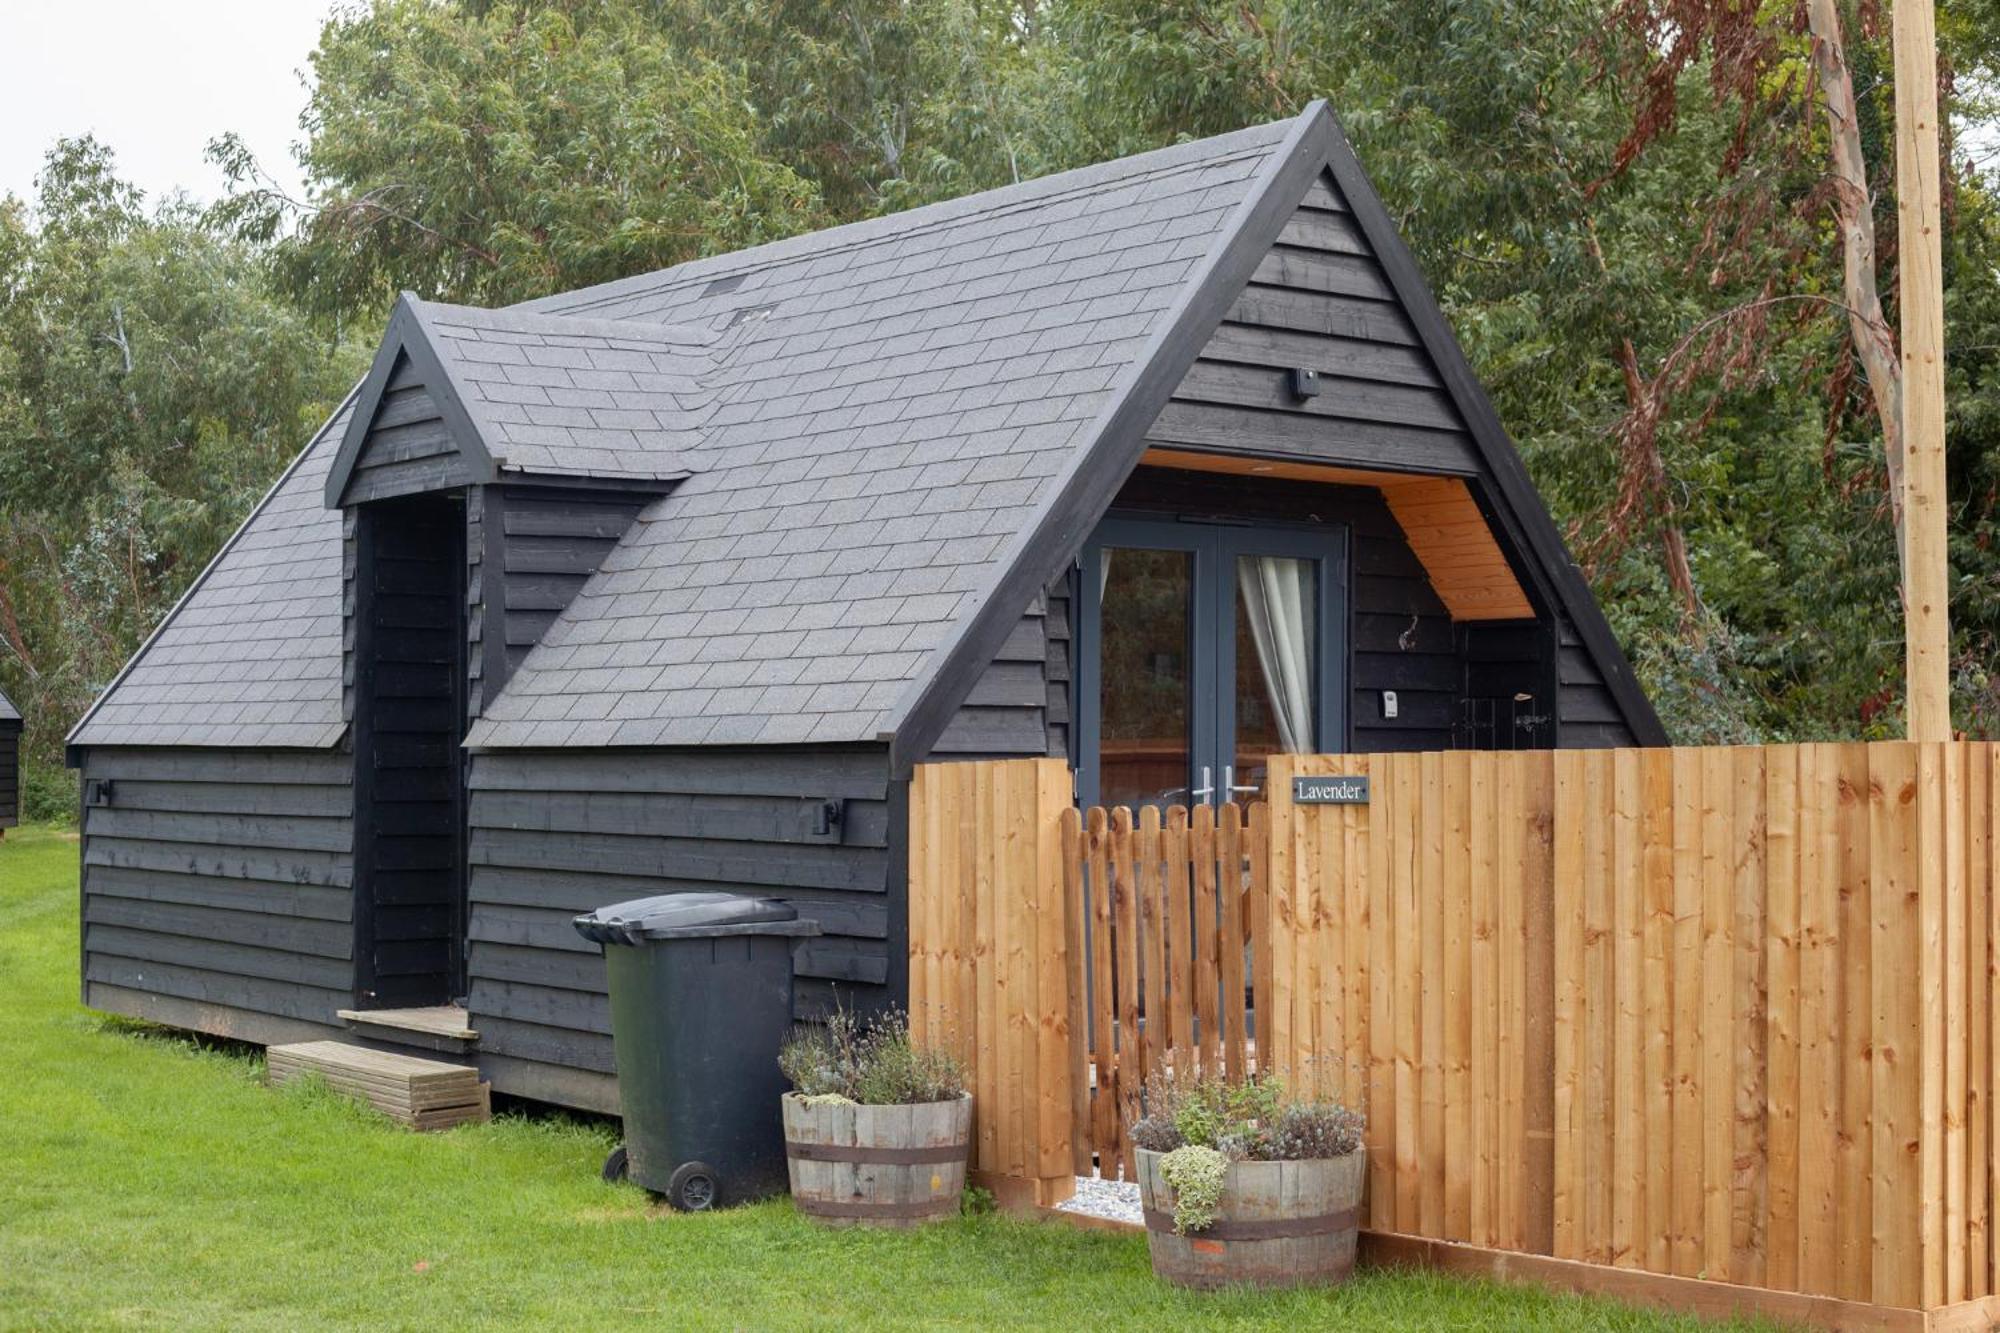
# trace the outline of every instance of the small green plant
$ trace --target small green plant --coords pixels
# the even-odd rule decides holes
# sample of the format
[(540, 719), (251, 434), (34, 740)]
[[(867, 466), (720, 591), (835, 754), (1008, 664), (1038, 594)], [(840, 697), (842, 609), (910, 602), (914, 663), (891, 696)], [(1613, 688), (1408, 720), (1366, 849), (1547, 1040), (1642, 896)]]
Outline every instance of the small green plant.
[(956, 1056), (943, 1048), (921, 1045), (912, 1040), (906, 1015), (893, 1009), (866, 1021), (848, 1010), (838, 1010), (822, 1024), (801, 1024), (784, 1044), (779, 1055), (780, 1068), (800, 1095), (809, 1099), (839, 1099), (867, 1105), (907, 1105), (952, 1100), (965, 1093), (964, 1068)]
[(1198, 1232), (1213, 1224), (1221, 1200), (1229, 1159), (1212, 1147), (1189, 1143), (1166, 1154), (1160, 1161), (1161, 1175), (1174, 1193), (1174, 1222), (1176, 1235)]
[(976, 1186), (968, 1186), (961, 1193), (961, 1215), (969, 1217), (989, 1215), (997, 1211), (997, 1201), (991, 1190)]

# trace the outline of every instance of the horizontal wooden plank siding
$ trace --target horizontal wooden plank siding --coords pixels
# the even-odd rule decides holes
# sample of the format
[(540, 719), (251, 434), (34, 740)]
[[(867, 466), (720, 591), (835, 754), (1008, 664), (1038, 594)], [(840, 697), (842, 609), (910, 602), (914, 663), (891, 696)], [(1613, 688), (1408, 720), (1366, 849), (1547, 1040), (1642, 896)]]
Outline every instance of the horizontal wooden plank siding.
[(0, 719), (0, 830), (18, 825), (21, 809), (21, 786), (20, 739), (23, 728), (20, 721)]
[(482, 564), (479, 581), (483, 681), (478, 699), (490, 702), (630, 526), (650, 496), (549, 487), (496, 486), (486, 488)]
[(1557, 688), (1558, 746), (1570, 749), (1627, 747), (1636, 744), (1635, 736), (1598, 668), (1569, 619), (1563, 616), (1558, 623)]
[(344, 492), (344, 505), (461, 487), (471, 480), (470, 471), (430, 389), (414, 376), (408, 357), (403, 356), (394, 369)]
[(290, 1021), (338, 1027), (335, 1011), (353, 1003), (351, 759), (335, 751), (240, 751), (191, 749), (165, 750), (90, 749), (83, 754), (82, 775), (86, 782), (111, 783), (109, 803), (84, 806), (81, 833), (84, 998), (87, 1004), (130, 1013), (129, 992), (142, 992)]
[[(1328, 178), (1306, 196), (1149, 433), (1157, 443), (1310, 458), (1325, 462), (1471, 476), (1479, 470), (1473, 442), (1374, 254)], [(1292, 393), (1288, 375), (1300, 368), (1320, 371), (1319, 393), (1302, 399)]]
[(1066, 753), (1068, 713), (1068, 579), (1061, 579), (1027, 608), (1017, 625), (972, 684), (966, 696), (933, 745), (932, 758), (959, 759), (1059, 756)]
[[(574, 934), (570, 918), (599, 906), (654, 894), (703, 890), (753, 893), (785, 899), (821, 923), (824, 935), (804, 942), (794, 955), (799, 1013), (822, 1013), (834, 1003), (878, 1004), (888, 977), (888, 767), (886, 750), (873, 748), (770, 750), (492, 751), (473, 755), (470, 784), (470, 1014), (484, 1054), (605, 1073), (612, 1072), (604, 967), (600, 952)], [(815, 808), (829, 800), (841, 803), (844, 816), (836, 834), (814, 833)]]

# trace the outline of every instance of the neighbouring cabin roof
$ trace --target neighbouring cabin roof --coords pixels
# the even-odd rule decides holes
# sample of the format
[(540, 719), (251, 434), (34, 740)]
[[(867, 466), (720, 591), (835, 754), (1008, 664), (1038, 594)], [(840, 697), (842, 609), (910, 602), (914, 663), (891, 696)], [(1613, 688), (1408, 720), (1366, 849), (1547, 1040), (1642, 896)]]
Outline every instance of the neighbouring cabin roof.
[(4, 692), (0, 692), (0, 722), (17, 722), (21, 720), (21, 714)]
[[(71, 735), (71, 744), (327, 746), (341, 733), (341, 495), (392, 373), (405, 358), (442, 406), (476, 480), (553, 476), (664, 486), (470, 729), (473, 747), (550, 747), (872, 741), (941, 725), (952, 678), (986, 655), (1073, 549), (1145, 446), (1144, 432), (1306, 192), (1329, 169), (1366, 195), (1385, 268), (1415, 271), (1323, 106), (1297, 118), (491, 312), (403, 298), (372, 371)], [(1608, 663), (1605, 675), (1658, 727), (1531, 488), (1515, 501), (1564, 601)], [(1425, 343), (1456, 382), (1462, 408), (1503, 487), (1523, 488), (1526, 476), (1432, 304)]]

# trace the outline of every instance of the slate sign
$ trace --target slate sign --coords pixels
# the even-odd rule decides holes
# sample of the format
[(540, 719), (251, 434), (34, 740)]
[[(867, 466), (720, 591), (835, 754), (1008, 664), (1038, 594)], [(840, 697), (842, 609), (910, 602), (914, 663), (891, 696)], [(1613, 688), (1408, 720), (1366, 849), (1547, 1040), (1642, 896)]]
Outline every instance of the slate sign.
[(1370, 802), (1370, 779), (1366, 776), (1331, 776), (1327, 777), (1294, 777), (1294, 801), (1302, 805), (1364, 805)]

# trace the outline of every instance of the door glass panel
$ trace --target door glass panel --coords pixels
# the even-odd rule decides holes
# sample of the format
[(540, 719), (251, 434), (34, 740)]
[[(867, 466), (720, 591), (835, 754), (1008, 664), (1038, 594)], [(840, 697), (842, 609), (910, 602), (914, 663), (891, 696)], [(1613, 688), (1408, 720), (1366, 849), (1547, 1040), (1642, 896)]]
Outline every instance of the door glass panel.
[(1193, 603), (1193, 555), (1188, 551), (1103, 548), (1101, 556), (1100, 803), (1138, 806), (1169, 798), (1184, 801), (1191, 760), (1191, 665), (1189, 657)]
[[(1245, 555), (1236, 559), (1235, 673), (1234, 690), (1236, 734), (1233, 749), (1234, 785), (1263, 787), (1267, 757), (1274, 753), (1308, 753), (1316, 748), (1318, 658), (1317, 593), (1318, 562), (1310, 559)], [(1236, 792), (1238, 800), (1252, 793)]]

